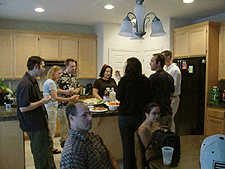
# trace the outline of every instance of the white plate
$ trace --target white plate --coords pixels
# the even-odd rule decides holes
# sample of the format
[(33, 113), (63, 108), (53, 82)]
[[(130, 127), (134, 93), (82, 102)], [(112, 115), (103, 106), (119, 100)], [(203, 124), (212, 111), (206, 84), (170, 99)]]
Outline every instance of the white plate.
[(101, 112), (105, 112), (109, 110), (106, 108), (104, 109), (106, 110), (92, 110), (95, 108), (91, 108), (90, 111), (93, 112), (98, 113)]

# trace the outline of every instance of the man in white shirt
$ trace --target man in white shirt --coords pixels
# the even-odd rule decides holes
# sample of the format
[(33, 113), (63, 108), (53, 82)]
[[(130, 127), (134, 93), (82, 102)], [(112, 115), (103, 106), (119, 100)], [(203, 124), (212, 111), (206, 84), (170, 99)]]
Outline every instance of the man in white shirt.
[(175, 115), (177, 112), (179, 106), (180, 100), (179, 98), (181, 85), (181, 73), (179, 68), (174, 62), (173, 64), (172, 57), (172, 52), (167, 50), (166, 50), (161, 53), (165, 58), (165, 68), (164, 66), (165, 71), (169, 73), (174, 79), (174, 81), (175, 91), (174, 96), (172, 100), (172, 107), (173, 111), (172, 118), (172, 123), (170, 131), (175, 132), (175, 124), (174, 119)]

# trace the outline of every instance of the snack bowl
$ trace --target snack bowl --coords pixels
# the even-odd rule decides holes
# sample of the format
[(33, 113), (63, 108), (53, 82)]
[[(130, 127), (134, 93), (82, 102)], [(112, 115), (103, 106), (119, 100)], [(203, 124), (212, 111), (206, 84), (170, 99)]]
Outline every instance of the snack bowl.
[(117, 109), (119, 105), (110, 105), (108, 106), (110, 111), (114, 111), (117, 110)]

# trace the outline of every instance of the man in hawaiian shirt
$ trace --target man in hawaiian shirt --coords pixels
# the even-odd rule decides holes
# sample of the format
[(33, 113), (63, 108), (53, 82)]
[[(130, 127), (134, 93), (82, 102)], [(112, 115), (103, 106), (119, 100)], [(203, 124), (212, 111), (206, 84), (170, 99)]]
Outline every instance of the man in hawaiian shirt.
[[(58, 93), (60, 97), (69, 97), (73, 94), (78, 94), (80, 90), (78, 87), (78, 81), (77, 77), (75, 73), (76, 69), (76, 63), (77, 63), (74, 59), (70, 58), (65, 61), (66, 68), (67, 69), (63, 71), (60, 79), (56, 82), (58, 86)], [(61, 139), (60, 138), (61, 145), (62, 149), (68, 136), (68, 122), (66, 117), (66, 113), (65, 109), (68, 103), (69, 102), (64, 101), (62, 102), (58, 102), (58, 118), (60, 125), (60, 133)]]
[(61, 157), (60, 165), (61, 169), (75, 168), (78, 169), (119, 169), (119, 167), (113, 156), (104, 144), (103, 141), (99, 135), (95, 135), (94, 133), (89, 131), (92, 127), (92, 119), (90, 111), (88, 107), (82, 102), (74, 102), (69, 104), (66, 109), (67, 118), (68, 118), (71, 128), (69, 132), (70, 135), (66, 141)]

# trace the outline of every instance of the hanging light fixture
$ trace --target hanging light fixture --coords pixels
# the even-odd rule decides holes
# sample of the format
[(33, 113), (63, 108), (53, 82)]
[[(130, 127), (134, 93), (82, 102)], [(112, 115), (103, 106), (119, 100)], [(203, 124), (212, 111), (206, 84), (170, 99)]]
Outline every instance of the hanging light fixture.
[[(131, 12), (128, 13), (121, 24), (121, 29), (118, 35), (126, 37), (139, 37), (139, 39), (143, 39), (143, 37), (142, 36), (146, 34), (145, 29), (146, 27), (147, 29), (147, 25), (150, 21), (149, 15), (152, 14), (154, 15), (154, 19), (152, 20), (151, 29), (152, 31), (150, 35), (151, 37), (155, 37), (162, 36), (166, 34), (163, 28), (162, 24), (160, 20), (155, 14), (156, 13), (151, 12), (145, 15), (145, 7), (141, 4), (145, 1), (143, 0), (136, 0), (137, 5), (135, 6), (134, 10), (135, 14)], [(133, 27), (131, 20), (132, 20), (134, 19), (137, 21), (135, 22)], [(130, 20), (129, 15), (133, 15), (133, 16)], [(135, 32), (132, 31), (133, 28), (135, 28)]]

